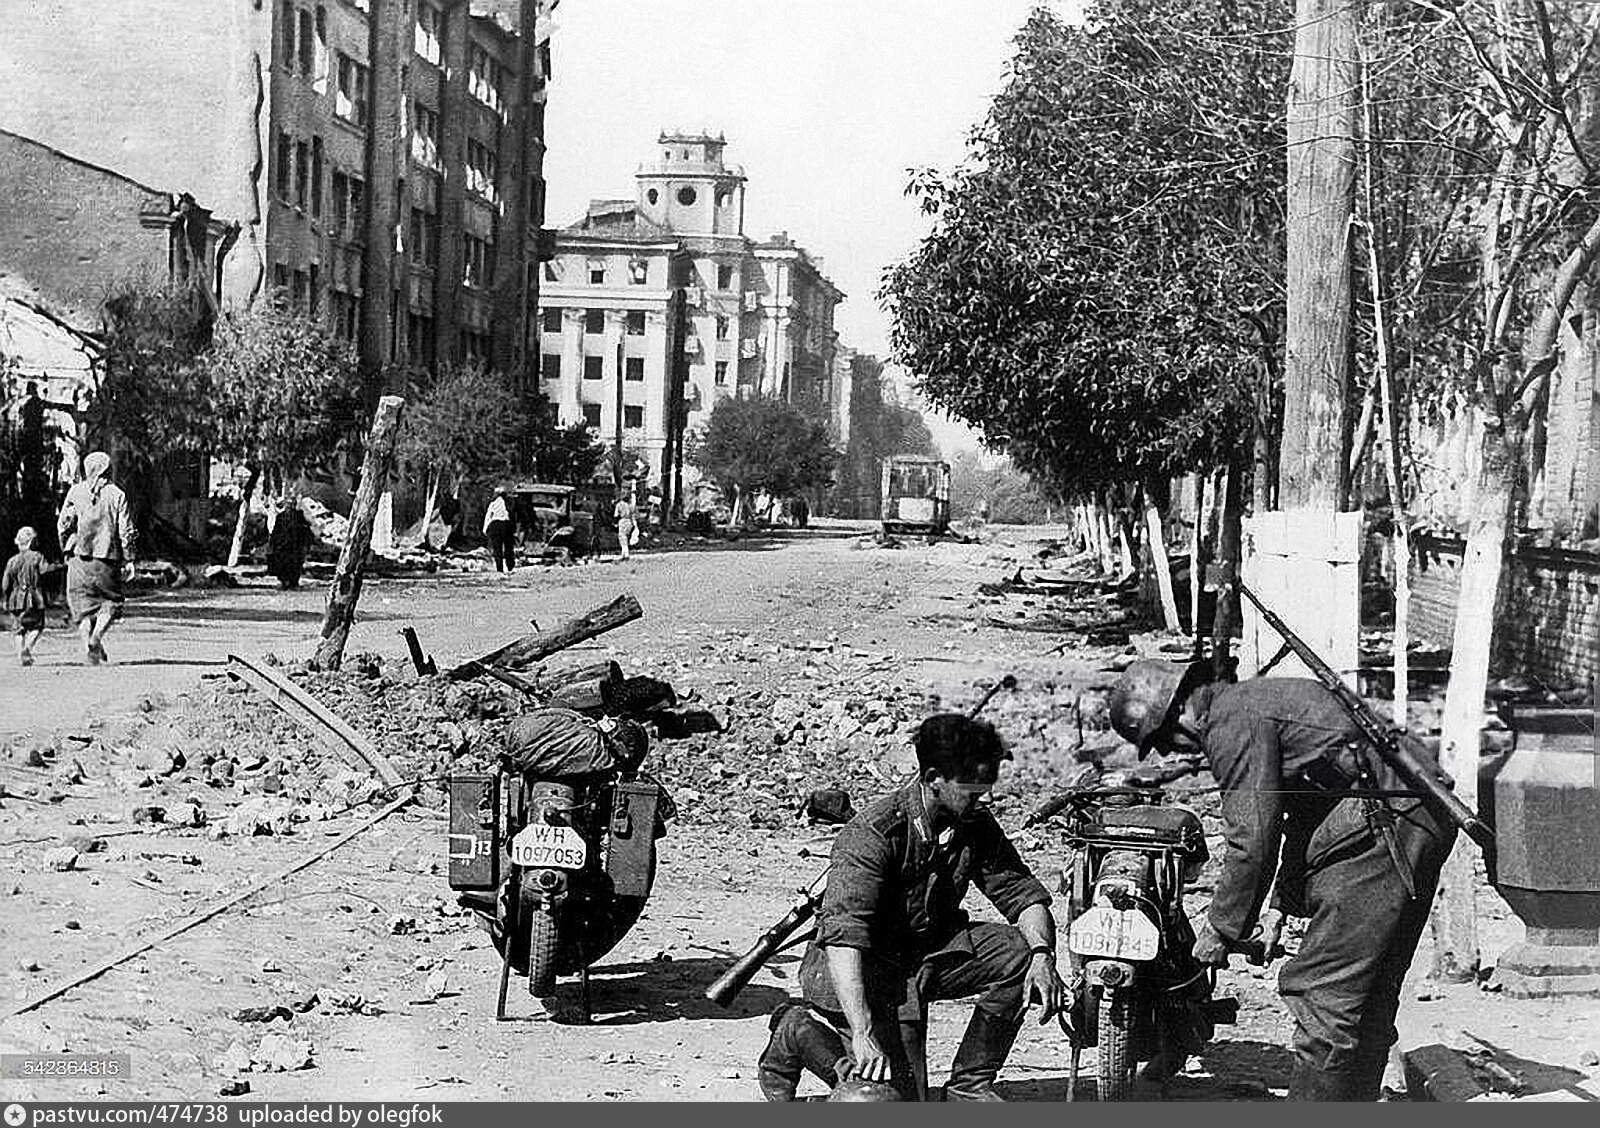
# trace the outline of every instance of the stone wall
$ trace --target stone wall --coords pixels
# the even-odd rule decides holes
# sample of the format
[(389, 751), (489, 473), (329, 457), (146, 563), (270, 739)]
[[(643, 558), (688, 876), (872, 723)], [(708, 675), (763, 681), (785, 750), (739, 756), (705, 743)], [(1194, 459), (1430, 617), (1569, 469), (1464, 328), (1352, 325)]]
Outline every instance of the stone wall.
[[(1504, 608), (1495, 629), (1495, 667), (1500, 673), (1523, 673), (1557, 687), (1592, 680), (1600, 670), (1600, 553), (1524, 548), (1513, 557)], [(1459, 593), (1462, 541), (1419, 536), (1412, 580), (1411, 630), (1414, 636), (1436, 646), (1450, 646)]]

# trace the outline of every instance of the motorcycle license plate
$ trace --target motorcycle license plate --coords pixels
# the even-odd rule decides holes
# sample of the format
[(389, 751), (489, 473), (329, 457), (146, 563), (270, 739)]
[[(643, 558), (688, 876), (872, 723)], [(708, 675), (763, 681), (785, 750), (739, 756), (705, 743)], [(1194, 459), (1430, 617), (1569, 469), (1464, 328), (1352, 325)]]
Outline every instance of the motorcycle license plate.
[(1069, 947), (1072, 952), (1085, 956), (1134, 960), (1152, 960), (1158, 955), (1160, 941), (1159, 931), (1144, 913), (1134, 909), (1120, 910), (1105, 906), (1097, 906), (1089, 909), (1072, 922), (1069, 932)]
[(522, 867), (576, 870), (584, 866), (587, 856), (586, 844), (580, 834), (570, 827), (536, 824), (527, 826), (514, 837), (510, 849), (511, 862)]

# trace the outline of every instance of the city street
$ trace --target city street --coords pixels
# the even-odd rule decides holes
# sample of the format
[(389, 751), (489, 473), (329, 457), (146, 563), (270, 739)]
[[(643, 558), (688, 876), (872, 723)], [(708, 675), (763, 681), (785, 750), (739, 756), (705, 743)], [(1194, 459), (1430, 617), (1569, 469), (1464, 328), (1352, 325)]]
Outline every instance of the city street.
[[(794, 985), (797, 952), (778, 957), (726, 1011), (703, 1000), (702, 989), (775, 920), (822, 865), (829, 835), (778, 810), (775, 829), (694, 818), (695, 795), (667, 775), (685, 814), (662, 841), (658, 880), (642, 921), (595, 970), (595, 1025), (575, 1025), (576, 982), (562, 981), (558, 1010), (546, 1015), (513, 979), (506, 1024), (493, 1021), (499, 962), (483, 931), (457, 911), (443, 875), (442, 796), (428, 788), (428, 811), (402, 811), (287, 881), (0, 1026), (0, 1051), (92, 1049), (130, 1054), (132, 1076), (119, 1082), (7, 1082), (6, 1098), (212, 1098), (234, 1073), (217, 1059), (275, 1033), (310, 1046), (311, 1068), (248, 1073), (250, 1099), (758, 1099), (753, 1074), (771, 1010)], [(397, 667), (408, 665), (398, 628), (410, 622), (441, 666), (517, 635), (530, 618), (545, 624), (632, 591), (646, 615), (582, 647), (574, 657), (614, 656), (631, 674), (683, 662), (677, 688), (696, 691), (715, 713), (726, 695), (761, 686), (803, 692), (826, 664), (861, 651), (906, 688), (964, 708), (1004, 671), (1017, 674), (1019, 689), (990, 710), (1018, 756), (1000, 784), (1001, 823), (1014, 833), (1038, 795), (1006, 790), (1049, 773), (1050, 742), (1033, 729), (1052, 702), (1102, 678), (1077, 647), (1046, 655), (1061, 637), (996, 629), (975, 602), (977, 585), (1029, 565), (1052, 529), (1002, 529), (985, 544), (873, 546), (865, 525), (831, 524), (728, 544), (639, 554), (631, 562), (369, 583), (348, 655), (375, 652)], [(206, 830), (133, 825), (134, 804), (174, 804), (194, 793), (216, 823), (239, 795), (171, 780), (129, 793), (113, 783), (129, 768), (114, 752), (55, 802), (7, 798), (0, 810), (0, 848), (12, 910), (0, 918), (4, 992), (11, 1006), (330, 843), (377, 805), (271, 837), (210, 837)], [(113, 733), (156, 694), (166, 700), (220, 676), (227, 653), (305, 655), (319, 623), (319, 586), (286, 595), (252, 581), (242, 589), (143, 596), (108, 640), (116, 666), (92, 670), (68, 664), (66, 635), (52, 631), (39, 668), (4, 673), (7, 717), (46, 699), (25, 683), (35, 675), (53, 679), (68, 712), (26, 714), (29, 729)], [(1570, 1006), (1508, 1000), (1465, 985), (1437, 987), (1402, 1010), (1402, 1046), (1483, 1038), (1545, 1063), (1574, 1061), (1593, 1035)], [(1172, 1099), (1268, 1099), (1288, 1084), (1287, 1020), (1268, 973), (1239, 968), (1221, 974), (1220, 992), (1242, 998), (1240, 1019), (1168, 1089)], [(1029, 1025), (1002, 1076), (1012, 1099), (1063, 1099), (1068, 1060), (1060, 1030)], [(965, 1022), (965, 1004), (934, 1005), (929, 1056), (935, 1085)], [(13, 735), (2, 775), (11, 796), (47, 776), (21, 765), (27, 740)], [(744, 787), (734, 758), (746, 734), (730, 731), (705, 746), (732, 788)], [(1025, 857), (1052, 887), (1060, 861), (1047, 839), (1022, 836)], [(1493, 946), (1514, 940), (1518, 927), (1494, 897), (1484, 933)], [(263, 1024), (236, 1019), (242, 1008), (283, 1006), (291, 1016)], [(53, 871), (48, 852), (76, 840), (81, 854), (72, 870)], [(734, 660), (718, 640), (730, 635), (761, 660)], [(792, 780), (794, 794), (831, 781)]]

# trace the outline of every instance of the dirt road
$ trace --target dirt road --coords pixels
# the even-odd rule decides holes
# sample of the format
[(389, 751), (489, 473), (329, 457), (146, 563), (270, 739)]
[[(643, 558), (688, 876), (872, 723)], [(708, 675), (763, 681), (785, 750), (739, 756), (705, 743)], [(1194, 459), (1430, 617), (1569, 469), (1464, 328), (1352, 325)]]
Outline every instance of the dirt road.
[[(443, 876), (443, 821), (433, 812), (402, 812), (292, 879), (30, 1012), (0, 1022), (0, 1052), (94, 1049), (129, 1053), (133, 1076), (116, 1082), (0, 1082), (0, 1098), (211, 1098), (237, 1070), (219, 1062), (235, 1043), (255, 1050), (269, 1033), (310, 1044), (311, 1068), (248, 1074), (250, 1099), (595, 1099), (750, 1100), (768, 1014), (793, 984), (794, 958), (776, 960), (728, 1011), (704, 1002), (700, 991), (782, 911), (794, 889), (818, 873), (828, 843), (784, 812), (780, 830), (736, 824), (676, 826), (663, 842), (659, 878), (644, 918), (595, 974), (595, 1024), (580, 1027), (566, 1007), (547, 1015), (513, 985), (510, 1023), (492, 1021), (498, 961), (484, 934), (457, 910)], [(629, 563), (369, 582), (349, 648), (405, 661), (398, 629), (409, 622), (442, 665), (631, 590), (646, 616), (590, 645), (641, 673), (675, 662), (674, 680), (714, 703), (757, 684), (796, 684), (843, 651), (881, 656), (908, 690), (967, 704), (1002, 670), (1014, 671), (1037, 702), (1065, 698), (1106, 678), (1091, 662), (1047, 653), (1058, 638), (991, 627), (974, 601), (975, 586), (1029, 562), (1043, 531), (1005, 531), (991, 544), (871, 548), (858, 537), (865, 527), (830, 526), (766, 540), (638, 554)], [(93, 764), (55, 802), (6, 798), (0, 808), (0, 857), (4, 863), (0, 982), (13, 1005), (327, 843), (357, 822), (359, 811), (279, 837), (214, 839), (204, 831), (133, 824), (132, 807), (186, 798), (169, 783), (129, 794), (115, 783), (126, 764)], [(78, 665), (64, 635), (51, 635), (41, 666), (0, 674), (0, 715), (11, 733), (115, 727), (118, 715), (217, 677), (228, 652), (304, 657), (320, 621), (321, 589), (285, 594), (255, 582), (237, 591), (170, 592), (142, 598), (108, 640), (115, 665), (91, 670)], [(1499, 1041), (1532, 1060), (1567, 1068), (1599, 1040), (1588, 1015), (1560, 1005), (1512, 1001), (1466, 985), (1407, 989), (1401, 1043)], [(1268, 972), (1224, 972), (1223, 991), (1242, 997), (1241, 1016), (1168, 1093), (1176, 1099), (1264, 1099), (1287, 1085), (1286, 1023)], [(1028, 1025), (1004, 1075), (1013, 1099), (1061, 1099), (1067, 1062), (1059, 1031)], [(931, 1013), (931, 1074), (939, 1081), (965, 1019), (965, 1006), (940, 1002)], [(1012, 712), (1005, 722), (1021, 761), (1050, 755), (1050, 731)], [(1, 771), (12, 795), (44, 778), (22, 760), (27, 742), (17, 737)], [(1517, 937), (1518, 926), (1491, 903), (1484, 946), (1491, 955)], [(1056, 874), (1051, 842), (1029, 841), (1024, 853), (1049, 883)], [(266, 1023), (238, 1021), (240, 1008), (284, 1005), (293, 1016)], [(54, 871), (46, 852), (75, 841), (84, 848), (71, 870)], [(792, 780), (798, 792), (830, 781)]]

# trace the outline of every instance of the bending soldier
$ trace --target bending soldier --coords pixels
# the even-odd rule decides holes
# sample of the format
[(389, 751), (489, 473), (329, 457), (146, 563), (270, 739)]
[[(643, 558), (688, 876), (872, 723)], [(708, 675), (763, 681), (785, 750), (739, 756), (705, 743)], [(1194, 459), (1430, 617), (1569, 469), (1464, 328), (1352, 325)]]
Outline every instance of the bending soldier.
[[(922, 1037), (928, 1001), (978, 994), (980, 998), (955, 1056), (945, 1094), (947, 1100), (1000, 1100), (993, 1084), (1014, 1043), (1032, 993), (1042, 1004), (1041, 1023), (1071, 1004), (1055, 965), (1055, 933), (1048, 892), (1026, 867), (983, 801), (997, 780), (1000, 762), (1011, 758), (992, 725), (958, 714), (939, 714), (924, 720), (917, 734), (918, 778), (866, 807), (842, 829), (834, 846), (815, 938), (807, 948), (799, 975), (804, 1002), (784, 1004), (772, 1018), (772, 1038), (759, 1062), (759, 1082), (767, 1100), (791, 1101), (804, 1068), (833, 1087), (843, 1074), (868, 1081), (889, 1081), (906, 1100), (926, 1096)], [(1012, 924), (972, 923), (960, 906), (970, 884), (976, 886)]]
[(1226, 841), (1221, 871), (1207, 916), (1198, 926), (1194, 955), (1203, 963), (1225, 967), (1231, 948), (1252, 933), (1277, 869), (1276, 899), (1285, 913), (1310, 918), (1299, 951), (1280, 971), (1279, 990), (1295, 1021), (1290, 1100), (1376, 1101), (1389, 1051), (1397, 1036), (1394, 1024), (1401, 987), (1428, 917), (1440, 869), (1451, 847), (1456, 828), (1440, 821), (1416, 798), (1339, 797), (1347, 790), (1401, 790), (1405, 784), (1360, 735), (1334, 696), (1313, 679), (1260, 678), (1237, 684), (1207, 684), (1205, 667), (1142, 659), (1131, 664), (1114, 687), (1110, 701), (1112, 725), (1144, 755), (1153, 747), (1164, 752), (1204, 752), (1221, 789)]

